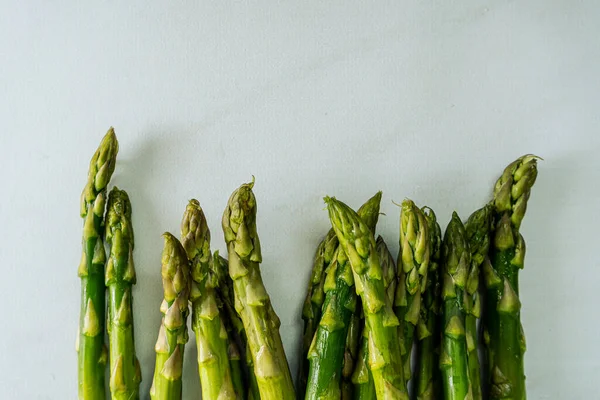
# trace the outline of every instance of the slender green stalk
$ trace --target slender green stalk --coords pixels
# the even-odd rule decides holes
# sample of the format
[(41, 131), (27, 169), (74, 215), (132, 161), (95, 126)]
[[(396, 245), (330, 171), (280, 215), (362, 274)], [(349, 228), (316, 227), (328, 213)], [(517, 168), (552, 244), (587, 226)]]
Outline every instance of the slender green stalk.
[(165, 315), (162, 319), (157, 341), (155, 346), (156, 360), (154, 375), (150, 395), (152, 400), (180, 400), (182, 396), (182, 378), (184, 348), (189, 338), (186, 324), (189, 311), (188, 300), (189, 302), (191, 276), (190, 267), (185, 249), (177, 239), (169, 233), (164, 233), (164, 246), (162, 254), (162, 269), (161, 274), (163, 283), (164, 299), (159, 310)]
[(425, 206), (422, 210), (427, 221), (430, 239), (430, 258), (427, 282), (421, 306), (421, 315), (417, 329), (417, 351), (416, 366), (413, 395), (413, 399), (420, 400), (433, 400), (442, 398), (442, 390), (439, 363), (440, 344), (441, 340), (439, 333), (440, 297), (440, 283), (439, 279), (441, 254), (441, 230), (435, 214), (432, 209)]
[(354, 372), (352, 376), (352, 380), (354, 387), (353, 398), (356, 400), (374, 400), (377, 398), (372, 374), (369, 365), (369, 331), (365, 320), (361, 319), (361, 338), (357, 361)]
[(478, 346), (478, 340), (477, 321), (481, 316), (482, 305), (479, 290), (479, 277), (480, 267), (484, 260), (488, 255), (490, 240), (490, 234), (492, 219), (492, 211), (490, 206), (488, 205), (474, 212), (468, 219), (465, 225), (465, 228), (471, 254), (471, 267), (466, 289), (468, 294), (467, 301), (465, 301), (466, 311), (466, 335), (468, 354), (469, 377), (473, 393), (473, 400), (482, 400), (482, 392)]
[[(364, 318), (359, 325), (362, 328), (360, 350), (358, 356), (359, 361), (354, 372), (353, 379), (355, 395), (354, 398), (358, 400), (367, 399), (376, 399), (375, 387), (372, 374), (370, 370), (368, 362), (369, 352), (369, 328), (365, 324)], [(378, 255), (381, 262), (384, 287), (390, 302), (392, 303), (395, 295), (397, 278), (396, 264), (389, 250), (382, 237), (378, 236), (376, 243)]]
[(423, 213), (412, 201), (407, 199), (402, 202), (400, 221), (400, 251), (398, 257), (398, 282), (395, 300), (395, 311), (400, 323), (402, 360), (404, 364), (404, 377), (407, 382), (411, 379), (411, 365), (414, 331), (419, 321), (422, 299), (422, 292), (426, 289), (430, 254), (430, 241), (427, 221)]
[(373, 377), (378, 399), (408, 399), (402, 368), (402, 363), (399, 344), (397, 336), (399, 322), (393, 311), (391, 302), (386, 293), (383, 280), (383, 274), (376, 246), (375, 239), (369, 228), (351, 208), (334, 198), (325, 197), (328, 208), (329, 216), (341, 246), (347, 255), (352, 268), (357, 292), (360, 295), (366, 320), (369, 327), (369, 364)]
[(482, 269), (486, 288), (486, 311), (484, 321), (484, 342), (487, 348), (488, 358), (488, 370), (490, 390), (489, 395), (490, 399), (502, 399), (525, 400), (526, 390), (523, 357), (525, 350), (525, 338), (520, 319), (521, 303), (519, 297), (518, 272), (524, 267), (525, 243), (519, 231), (520, 226), (525, 214), (531, 189), (537, 177), (537, 157), (527, 154), (508, 165), (495, 185), (493, 206), (494, 218), (494, 229), (490, 252), (491, 263), (484, 262)]
[(354, 386), (352, 381), (352, 377), (356, 363), (357, 363), (359, 354), (359, 347), (364, 323), (361, 320), (360, 313), (362, 309), (359, 302), (357, 302), (355, 311), (352, 315), (350, 321), (344, 349), (344, 355), (342, 369), (341, 400), (350, 400), (353, 398)]
[(114, 171), (118, 149), (118, 143), (112, 126), (101, 142), (90, 162), (87, 182), (81, 196), (81, 203), (80, 214), (83, 219), (83, 248), (81, 260), (78, 270), (78, 274), (81, 279), (81, 305), (76, 347), (78, 354), (78, 396), (80, 400), (105, 400), (105, 368), (108, 356), (104, 340), (105, 314), (105, 294), (104, 269), (106, 258), (103, 240), (104, 228), (104, 215), (106, 199), (106, 188)]
[(249, 348), (254, 362), (254, 370), (257, 380), (261, 399), (268, 400), (293, 399), (295, 394), (290, 372), (279, 331), (280, 321), (275, 312), (263, 283), (259, 267), (262, 257), (256, 227), (256, 200), (252, 190), (254, 182), (240, 186), (231, 196), (223, 216), (222, 224), (229, 257), (229, 273), (232, 279), (236, 301), (235, 306), (242, 320), (247, 335)]
[(467, 357), (467, 346), (465, 332), (465, 300), (468, 296), (465, 289), (468, 281), (470, 266), (470, 255), (465, 228), (457, 213), (455, 211), (445, 233), (442, 248), (442, 301), (443, 301), (441, 322), (442, 334), (440, 365), (443, 380), (444, 398), (450, 400), (459, 400), (470, 399), (472, 395), (470, 384)]
[(247, 336), (241, 319), (234, 306), (235, 302), (234, 295), (233, 282), (228, 271), (229, 270), (228, 261), (220, 255), (218, 251), (214, 252), (213, 261), (220, 271), (219, 276), (221, 277), (219, 285), (219, 290), (223, 305), (226, 311), (228, 322), (227, 326), (233, 330), (233, 334), (229, 335), (230, 339), (235, 339), (239, 340), (240, 345), (237, 350), (242, 349), (245, 351), (240, 351), (240, 356), (246, 367), (242, 369), (244, 380), (244, 388), (241, 392), (236, 390), (242, 398), (246, 398), (246, 391), (249, 400), (256, 400), (260, 399), (260, 395), (256, 378), (254, 374), (254, 364), (248, 346)]
[(139, 363), (136, 356), (134, 339), (132, 286), (136, 281), (136, 277), (133, 260), (134, 237), (131, 219), (131, 204), (126, 192), (115, 187), (110, 191), (106, 216), (106, 240), (110, 247), (110, 254), (106, 268), (106, 285), (108, 289), (108, 334), (110, 346), (110, 388), (112, 400), (130, 400), (139, 399), (139, 387), (141, 380), (141, 372)]
[(308, 354), (320, 320), (322, 311), (323, 304), (325, 300), (324, 285), (326, 272), (334, 260), (334, 254), (338, 247), (338, 240), (333, 229), (330, 230), (318, 246), (310, 278), (302, 312), (302, 317), (304, 324), (301, 353), (299, 361), (297, 394), (298, 392), (298, 398), (303, 398), (307, 389), (307, 384), (309, 372)]
[(233, 384), (228, 352), (228, 336), (220, 310), (217, 292), (219, 272), (212, 261), (212, 254), (210, 248), (210, 233), (204, 213), (197, 200), (192, 199), (186, 207), (181, 226), (181, 232), (182, 242), (192, 266), (191, 273), (192, 280), (191, 284), (190, 299), (192, 303), (192, 328), (195, 333), (198, 351), (198, 366), (202, 392), (202, 398), (206, 400), (231, 399), (236, 397)]
[[(309, 375), (305, 398), (309, 400), (324, 399), (339, 399), (341, 395), (341, 379), (345, 345), (352, 316), (355, 310), (357, 299), (352, 272), (345, 252), (339, 247), (335, 254), (333, 262), (327, 271), (324, 285), (325, 299), (323, 306), (322, 315), (313, 341), (308, 354), (310, 365)], [(378, 192), (359, 209), (358, 214), (365, 222), (371, 231), (374, 231), (378, 219), (382, 192)]]
[(232, 334), (232, 330), (226, 326), (228, 337), (228, 357), (231, 370), (231, 376), (233, 387), (235, 394), (233, 398), (242, 399), (246, 399), (247, 396), (245, 386), (243, 372), (242, 358), (241, 352), (237, 343), (230, 335)]

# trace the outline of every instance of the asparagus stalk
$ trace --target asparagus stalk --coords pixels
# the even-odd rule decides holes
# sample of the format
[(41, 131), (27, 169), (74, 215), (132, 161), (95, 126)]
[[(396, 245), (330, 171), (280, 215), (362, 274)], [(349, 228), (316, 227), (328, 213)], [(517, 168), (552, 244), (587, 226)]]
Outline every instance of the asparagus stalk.
[(399, 344), (397, 337), (399, 322), (392, 309), (392, 304), (386, 294), (383, 279), (383, 274), (373, 235), (368, 227), (353, 210), (343, 203), (333, 198), (326, 197), (325, 201), (328, 207), (329, 215), (341, 247), (347, 255), (352, 268), (357, 292), (361, 298), (366, 321), (369, 328), (369, 366), (373, 375), (377, 395), (378, 399), (404, 399), (408, 398), (402, 369), (402, 363)]
[(192, 199), (187, 206), (182, 220), (181, 229), (182, 244), (192, 265), (190, 299), (192, 303), (192, 328), (195, 333), (198, 352), (198, 366), (202, 392), (202, 398), (206, 400), (229, 399), (236, 397), (233, 384), (228, 352), (228, 337), (219, 307), (219, 301), (216, 290), (218, 286), (218, 270), (212, 261), (212, 255), (210, 249), (210, 233), (204, 213), (197, 200)]
[(430, 254), (430, 240), (427, 221), (423, 213), (412, 201), (408, 199), (402, 202), (400, 221), (400, 252), (398, 256), (398, 282), (395, 300), (395, 311), (400, 322), (402, 359), (404, 363), (404, 377), (407, 382), (411, 377), (411, 365), (414, 331), (419, 321), (422, 299), (422, 292), (426, 289)]
[(358, 360), (352, 376), (352, 381), (354, 385), (354, 389), (353, 398), (356, 400), (374, 400), (377, 398), (375, 389), (375, 385), (373, 380), (373, 376), (369, 367), (369, 330), (365, 320), (360, 320), (362, 329), (361, 334), (360, 348), (358, 354)]
[[(366, 326), (364, 320), (359, 319), (359, 325), (362, 329), (360, 350), (358, 355), (359, 361), (353, 375), (354, 389), (355, 394), (354, 398), (358, 400), (369, 399), (376, 399), (375, 388), (371, 372), (368, 365), (369, 348), (368, 347), (368, 326)], [(393, 302), (395, 294), (397, 278), (396, 273), (396, 264), (386, 244), (381, 236), (378, 236), (376, 243), (377, 249), (381, 263), (385, 290), (390, 302)]]
[(254, 182), (240, 186), (231, 196), (223, 216), (222, 224), (229, 257), (229, 273), (232, 279), (236, 301), (235, 305), (244, 325), (253, 362), (261, 399), (268, 400), (292, 399), (295, 395), (291, 377), (279, 330), (280, 321), (274, 310), (261, 278), (259, 264), (262, 260), (259, 240), (256, 228), (256, 200), (252, 190)]
[[(341, 395), (341, 374), (346, 340), (348, 335), (348, 330), (357, 300), (351, 268), (346, 255), (342, 249), (338, 248), (335, 254), (333, 262), (327, 272), (324, 287), (325, 297), (322, 314), (314, 339), (308, 354), (310, 369), (305, 399), (309, 400), (322, 399), (339, 399)], [(373, 233), (378, 219), (382, 192), (378, 192), (361, 207), (358, 212)]]
[(525, 214), (530, 192), (537, 176), (537, 157), (527, 154), (508, 165), (495, 185), (493, 205), (494, 221), (494, 230), (490, 253), (491, 263), (484, 263), (482, 268), (486, 290), (486, 312), (484, 322), (484, 342), (487, 348), (489, 368), (490, 399), (509, 399), (520, 400), (526, 398), (526, 391), (523, 358), (525, 350), (525, 338), (520, 320), (520, 307), (518, 277), (519, 270), (524, 267), (525, 243), (519, 231), (520, 226)]
[(150, 390), (150, 395), (153, 400), (178, 400), (182, 398), (182, 376), (184, 349), (189, 337), (186, 324), (189, 311), (188, 303), (190, 292), (190, 267), (185, 250), (179, 241), (169, 233), (164, 233), (164, 246), (162, 254), (162, 269), (161, 273), (163, 282), (164, 298), (160, 308), (163, 315), (157, 341), (155, 346), (156, 356), (156, 362), (152, 386)]
[(421, 315), (417, 329), (417, 355), (413, 397), (417, 400), (434, 400), (442, 397), (441, 379), (439, 375), (439, 363), (440, 341), (438, 320), (440, 312), (440, 284), (439, 280), (441, 252), (441, 230), (435, 214), (432, 209), (425, 206), (422, 210), (426, 218), (430, 239), (430, 259), (428, 273), (428, 277), (421, 307)]
[(478, 288), (479, 286), (479, 271), (481, 265), (488, 254), (490, 239), (490, 234), (492, 218), (491, 207), (487, 205), (482, 208), (474, 212), (468, 219), (465, 226), (468, 241), (471, 254), (471, 268), (467, 283), (466, 289), (468, 294), (466, 304), (466, 336), (468, 356), (469, 377), (473, 393), (473, 400), (482, 400), (482, 392), (478, 351), (478, 342), (477, 319), (481, 317), (481, 312), (482, 304)]
[(107, 227), (106, 232), (106, 240), (110, 247), (110, 254), (106, 269), (106, 284), (108, 288), (108, 332), (110, 347), (110, 388), (112, 399), (117, 400), (130, 400), (139, 399), (139, 385), (141, 381), (141, 369), (135, 351), (132, 304), (133, 305), (132, 286), (136, 281), (136, 277), (133, 260), (134, 237), (131, 219), (131, 205), (127, 193), (114, 187), (109, 194), (106, 218)]
[[(213, 257), (213, 261), (218, 267), (221, 272), (218, 275), (222, 277), (219, 284), (219, 290), (221, 297), (228, 319), (229, 324), (235, 333), (230, 335), (230, 339), (236, 338), (240, 343), (240, 348), (244, 350), (240, 355), (247, 368), (242, 368), (248, 399), (253, 400), (261, 399), (256, 378), (254, 374), (254, 364), (248, 346), (247, 336), (241, 319), (234, 306), (235, 301), (234, 296), (233, 282), (229, 275), (228, 268), (229, 270), (228, 261), (224, 258), (216, 251)], [(237, 393), (241, 393), (241, 397), (245, 398), (245, 388)]]
[(440, 366), (443, 380), (444, 398), (450, 400), (472, 399), (472, 391), (470, 385), (467, 358), (467, 343), (465, 335), (465, 301), (468, 297), (466, 290), (470, 267), (470, 255), (465, 228), (458, 215), (455, 211), (445, 233), (442, 248), (443, 263), (442, 268), (442, 299), (443, 303), (441, 323), (442, 335)]
[(90, 162), (87, 182), (81, 196), (81, 203), (80, 214), (84, 221), (83, 226), (83, 248), (81, 260), (78, 270), (82, 288), (80, 316), (76, 347), (78, 354), (78, 397), (82, 400), (100, 400), (105, 398), (105, 368), (108, 356), (104, 340), (105, 308), (105, 293), (104, 268), (106, 257), (103, 241), (104, 225), (104, 214), (106, 198), (106, 188), (114, 171), (118, 149), (118, 143), (112, 126), (105, 135)]
[(324, 288), (325, 274), (334, 259), (334, 254), (338, 247), (338, 241), (334, 231), (332, 228), (318, 246), (314, 261), (302, 312), (302, 318), (304, 321), (304, 326), (302, 342), (302, 347), (299, 364), (298, 377), (298, 397), (301, 398), (305, 396), (309, 372), (308, 353), (319, 323), (321, 318), (322, 308), (325, 298)]
[(359, 302), (357, 302), (355, 311), (352, 315), (350, 321), (344, 349), (344, 356), (342, 366), (342, 373), (341, 396), (341, 400), (350, 400), (353, 398), (354, 388), (352, 378), (356, 363), (357, 363), (359, 354), (359, 347), (361, 340), (363, 325), (365, 324), (361, 320), (360, 313), (362, 309)]

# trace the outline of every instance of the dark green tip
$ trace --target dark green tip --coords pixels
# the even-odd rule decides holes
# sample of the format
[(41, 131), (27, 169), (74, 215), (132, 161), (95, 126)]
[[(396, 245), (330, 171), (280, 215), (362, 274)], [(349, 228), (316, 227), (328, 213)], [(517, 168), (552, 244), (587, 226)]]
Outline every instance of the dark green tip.
[(131, 224), (131, 205), (128, 194), (123, 190), (119, 190), (116, 186), (109, 192), (106, 222), (108, 228), (106, 231), (106, 238), (109, 243), (112, 239), (113, 234), (113, 230), (117, 229), (121, 230), (121, 234), (127, 237), (130, 242), (131, 246), (133, 246), (133, 230)]
[(362, 220), (368, 227), (374, 233), (376, 225), (377, 224), (380, 212), (380, 207), (382, 195), (382, 191), (379, 191), (362, 205), (357, 212), (358, 215)]

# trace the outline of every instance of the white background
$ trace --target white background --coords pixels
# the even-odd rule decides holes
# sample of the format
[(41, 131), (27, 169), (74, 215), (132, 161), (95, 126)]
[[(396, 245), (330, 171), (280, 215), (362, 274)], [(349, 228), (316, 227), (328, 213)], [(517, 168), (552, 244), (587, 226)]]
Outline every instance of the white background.
[[(113, 183), (128, 191), (133, 202), (138, 282), (134, 292), (136, 345), (143, 371), (142, 396), (146, 399), (154, 367), (153, 347), (159, 326), (161, 232), (178, 233), (180, 219), (188, 199), (198, 197), (209, 220), (214, 249), (225, 249), (219, 220), (230, 193), (254, 174), (259, 208), (258, 226), (263, 248), (263, 277), (282, 322), (281, 332), (295, 377), (301, 328), (300, 311), (314, 250), (329, 226), (322, 197), (332, 194), (356, 207), (381, 188), (384, 194), (379, 230), (397, 253), (399, 209), (391, 203), (408, 197), (434, 208), (445, 225), (454, 209), (463, 217), (489, 200), (492, 186), (505, 165), (525, 152), (544, 156), (522, 231), (528, 244), (526, 267), (521, 275), (522, 315), (527, 337), (526, 369), (529, 399), (595, 399), (600, 366), (598, 311), (600, 268), (598, 259), (600, 84), (600, 6), (595, 1), (465, 1), (350, 2), (346, 1), (256, 2), (90, 2), (0, 2), (0, 231), (1, 294), (4, 306), (0, 339), (0, 394), (7, 399), (71, 399), (76, 397), (76, 355), (74, 346), (79, 310), (80, 283), (76, 271), (80, 255), (79, 195), (85, 183), (89, 159), (109, 126), (114, 125), (121, 145)], [(193, 338), (186, 349), (184, 399), (200, 398)]]

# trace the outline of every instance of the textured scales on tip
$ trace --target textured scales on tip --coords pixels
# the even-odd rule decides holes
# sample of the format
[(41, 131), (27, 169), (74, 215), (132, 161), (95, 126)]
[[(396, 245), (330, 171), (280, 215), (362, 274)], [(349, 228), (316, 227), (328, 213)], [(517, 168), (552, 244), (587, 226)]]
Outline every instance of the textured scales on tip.
[(507, 166), (495, 185), (494, 192), (494, 206), (496, 213), (500, 214), (505, 213), (509, 215), (512, 227), (517, 234), (524, 216), (531, 189), (537, 178), (537, 161), (539, 157), (532, 155), (524, 155)]
[(100, 192), (106, 189), (115, 168), (116, 162), (116, 158), (118, 151), (118, 142), (113, 128), (111, 127), (102, 140), (98, 148), (94, 154), (90, 162), (87, 182), (82, 193), (81, 200), (81, 206), (80, 213), (82, 217), (86, 216), (90, 207)]

